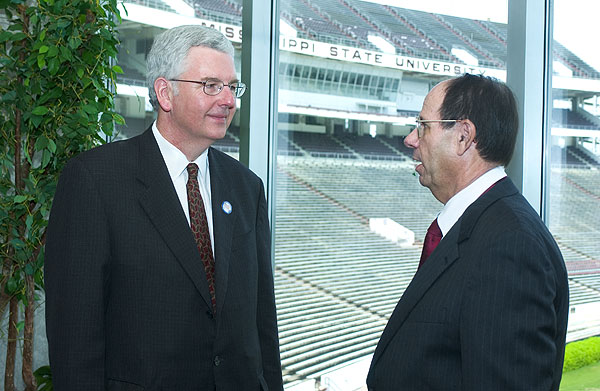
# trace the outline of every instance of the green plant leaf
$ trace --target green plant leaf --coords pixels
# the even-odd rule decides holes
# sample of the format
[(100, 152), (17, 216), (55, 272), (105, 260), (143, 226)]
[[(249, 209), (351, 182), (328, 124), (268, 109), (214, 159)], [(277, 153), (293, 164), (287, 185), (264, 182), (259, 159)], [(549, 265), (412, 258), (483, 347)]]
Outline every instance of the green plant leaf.
[(42, 153), (42, 157), (41, 168), (45, 168), (47, 166), (50, 161), (51, 157), (52, 154), (46, 148)]
[(12, 247), (18, 250), (22, 249), (27, 246), (25, 244), (21, 239), (17, 238), (13, 238), (9, 243), (13, 246)]
[(48, 149), (51, 153), (55, 153), (57, 149), (56, 143), (52, 139), (48, 139)]
[(43, 136), (38, 137), (34, 145), (34, 149), (37, 151), (39, 151), (47, 147), (48, 145), (49, 140), (48, 139), (46, 136), (42, 135)]
[(28, 37), (27, 36), (25, 33), (21, 32), (17, 32), (17, 33), (11, 35), (13, 36), (9, 39), (12, 41), (19, 41), (24, 39)]
[(5, 42), (11, 39), (13, 35), (13, 34), (7, 31), (4, 31), (0, 32), (0, 43)]
[(81, 45), (82, 41), (80, 38), (74, 37), (73, 36), (69, 39), (68, 44), (71, 49), (76, 49)]
[(33, 215), (29, 214), (26, 219), (26, 226), (27, 230), (30, 230), (33, 223)]
[(51, 75), (55, 75), (58, 72), (59, 68), (59, 62), (57, 58), (51, 58), (48, 63), (48, 71)]
[(37, 62), (39, 69), (43, 69), (44, 68), (46, 64), (45, 57), (44, 55), (38, 55), (37, 58)]
[(11, 102), (15, 101), (17, 96), (17, 92), (13, 90), (8, 92), (2, 96), (2, 101), (5, 102)]
[(60, 50), (61, 56), (65, 59), (69, 61), (71, 61), (73, 60), (73, 56), (71, 51), (66, 47), (65, 46), (61, 46), (59, 50)]
[(98, 110), (96, 106), (92, 104), (87, 104), (83, 106), (83, 110), (88, 113), (91, 114), (97, 114), (98, 112)]
[(44, 115), (48, 113), (48, 108), (44, 106), (38, 106), (32, 110), (32, 114), (37, 115)]
[(43, 121), (44, 118), (41, 116), (32, 115), (30, 119), (35, 128), (39, 127), (39, 126)]
[(48, 50), (47, 55), (49, 57), (54, 57), (59, 53), (59, 49), (55, 46), (50, 46)]
[(28, 197), (24, 195), (16, 195), (15, 197), (14, 195), (13, 202), (16, 204), (24, 202)]
[(64, 29), (70, 25), (71, 23), (71, 21), (67, 19), (62, 19), (57, 23), (58, 28), (63, 29)]
[(124, 125), (125, 124), (125, 120), (121, 115), (117, 113), (113, 113), (113, 117), (116, 123), (120, 125)]
[(6, 293), (8, 293), (10, 295), (14, 294), (17, 290), (18, 288), (18, 281), (15, 276), (11, 276), (8, 280), (5, 287)]

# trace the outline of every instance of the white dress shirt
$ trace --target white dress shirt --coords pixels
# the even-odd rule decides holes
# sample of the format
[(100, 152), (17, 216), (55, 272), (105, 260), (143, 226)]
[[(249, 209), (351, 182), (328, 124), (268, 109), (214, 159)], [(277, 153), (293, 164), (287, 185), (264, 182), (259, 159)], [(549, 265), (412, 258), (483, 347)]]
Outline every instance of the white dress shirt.
[(484, 174), (478, 178), (472, 183), (452, 197), (444, 206), (437, 218), (439, 227), (444, 237), (463, 214), (465, 210), (483, 194), (487, 190), (494, 184), (501, 179), (507, 176), (503, 166), (497, 166)]
[[(186, 186), (188, 178), (187, 165), (191, 163), (181, 151), (162, 136), (154, 122), (152, 126), (152, 130), (167, 168), (183, 210), (189, 225), (190, 221)], [(199, 166), (198, 177), (199, 187), (205, 209), (211, 241), (212, 248), (214, 253), (214, 241), (212, 212), (211, 195), (210, 174), (207, 149), (193, 162)]]

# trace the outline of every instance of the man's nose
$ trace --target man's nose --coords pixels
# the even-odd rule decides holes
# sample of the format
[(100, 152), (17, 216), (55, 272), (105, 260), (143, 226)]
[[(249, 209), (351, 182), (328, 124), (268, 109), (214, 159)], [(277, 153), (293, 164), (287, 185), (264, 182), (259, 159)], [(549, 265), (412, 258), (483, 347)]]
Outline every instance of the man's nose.
[(418, 146), (418, 140), (419, 142), (418, 134), (416, 126), (404, 139), (404, 144), (406, 147), (416, 149)]
[(218, 94), (219, 100), (220, 100), (220, 104), (225, 105), (229, 107), (235, 107), (236, 102), (236, 98), (233, 91), (227, 86), (224, 86), (223, 90)]

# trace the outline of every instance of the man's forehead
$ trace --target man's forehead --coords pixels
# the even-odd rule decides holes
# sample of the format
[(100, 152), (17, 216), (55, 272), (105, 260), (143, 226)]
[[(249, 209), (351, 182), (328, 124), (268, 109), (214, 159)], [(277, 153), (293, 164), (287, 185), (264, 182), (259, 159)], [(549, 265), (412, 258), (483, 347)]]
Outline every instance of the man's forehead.
[(445, 80), (435, 85), (429, 93), (428, 95), (431, 95), (435, 97), (435, 98), (439, 98), (443, 99), (445, 95), (447, 87), (448, 81), (449, 80)]
[(443, 101), (445, 94), (446, 86), (441, 82), (434, 86), (427, 95), (423, 103), (421, 114), (422, 119), (433, 119), (431, 118), (427, 118), (438, 113)]

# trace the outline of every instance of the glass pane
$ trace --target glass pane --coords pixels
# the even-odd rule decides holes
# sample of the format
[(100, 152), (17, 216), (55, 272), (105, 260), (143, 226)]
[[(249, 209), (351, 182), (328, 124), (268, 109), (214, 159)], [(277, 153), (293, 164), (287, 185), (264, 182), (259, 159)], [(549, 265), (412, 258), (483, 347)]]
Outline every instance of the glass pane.
[[(118, 112), (126, 119), (126, 125), (118, 126), (114, 140), (128, 138), (142, 133), (152, 124), (156, 116), (149, 101), (146, 79), (146, 58), (155, 36), (169, 26), (198, 23), (210, 26), (222, 32), (232, 41), (235, 49), (235, 63), (238, 79), (241, 75), (241, 27), (242, 23), (241, 8), (242, 1), (229, 1), (227, 5), (220, 0), (169, 1), (135, 0), (126, 4), (126, 13), (121, 6), (121, 15), (123, 22), (118, 29), (121, 43), (118, 55), (118, 63), (125, 72), (118, 76), (117, 94), (115, 101)], [(239, 155), (239, 111), (241, 100), (237, 99), (238, 110), (224, 138), (215, 142), (212, 146), (229, 154), (237, 159)]]
[[(481, 72), (506, 79), (507, 0), (484, 2), (454, 1), (444, 9), (414, 9), (414, 1), (388, 1), (389, 5), (357, 0), (331, 1), (302, 0), (280, 0), (280, 64), (301, 64), (312, 71), (304, 73), (307, 80), (289, 83), (290, 74), (279, 72), (279, 101), (275, 225), (275, 279), (284, 381), (290, 390), (315, 389), (316, 385), (334, 390), (357, 390), (364, 386), (371, 355), (392, 311), (415, 272), (426, 230), (442, 206), (415, 177), (411, 151), (403, 145), (403, 139), (413, 128), (425, 95), (437, 82), (466, 71)], [(402, 2), (413, 8), (399, 8)], [(333, 83), (326, 82), (333, 73)]]
[(569, 272), (570, 290), (569, 341), (592, 335), (597, 335), (600, 324), (600, 207), (600, 94), (600, 59), (595, 34), (600, 3), (580, 0), (554, 0), (554, 28), (552, 109), (550, 121), (549, 152), (547, 190), (547, 217), (550, 229), (561, 248)]

